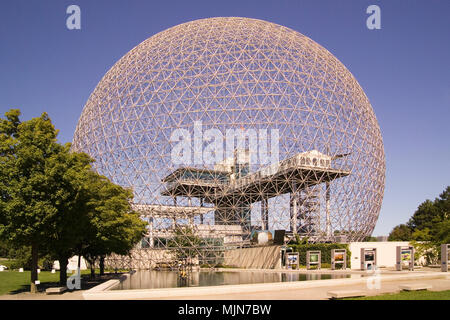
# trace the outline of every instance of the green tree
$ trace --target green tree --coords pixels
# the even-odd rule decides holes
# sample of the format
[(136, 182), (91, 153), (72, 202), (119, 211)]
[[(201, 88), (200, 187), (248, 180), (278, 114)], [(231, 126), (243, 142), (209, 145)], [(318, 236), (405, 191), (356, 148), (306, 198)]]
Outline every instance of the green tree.
[[(90, 262), (92, 278), (95, 273), (95, 262), (99, 257), (103, 262), (103, 257), (112, 253), (125, 255), (142, 237), (145, 231), (145, 224), (136, 213), (131, 210), (132, 192), (112, 183), (111, 181), (95, 172), (91, 168), (92, 159), (84, 153), (70, 152), (68, 148), (65, 153), (60, 153), (54, 169), (56, 178), (53, 182), (65, 196), (63, 202), (58, 203), (59, 214), (53, 224), (55, 228), (51, 236), (54, 241), (50, 241), (49, 251), (60, 263), (60, 284), (65, 285), (67, 278), (66, 270), (68, 259), (74, 255), (83, 256)], [(100, 268), (102, 274), (104, 269)]]
[(427, 200), (418, 206), (418, 208), (410, 219), (407, 224), (412, 230), (421, 230), (427, 228), (432, 229), (434, 225), (442, 220), (442, 216), (440, 211), (438, 207), (436, 206), (436, 202), (429, 200)]
[(123, 188), (113, 183), (105, 177), (96, 174), (92, 174), (87, 185), (90, 195), (87, 203), (88, 209), (89, 224), (84, 231), (84, 236), (79, 244), (80, 252), (87, 260), (91, 267), (91, 276), (95, 278), (95, 265), (97, 260), (100, 259), (101, 265), (101, 275), (103, 272), (103, 259), (105, 256), (113, 253), (121, 255), (127, 255), (134, 246), (141, 240), (145, 233), (146, 229), (146, 223), (140, 219), (138, 213), (133, 211), (130, 204), (133, 198), (133, 194), (131, 190)]
[(47, 174), (51, 179), (51, 183), (55, 191), (59, 193), (59, 198), (55, 205), (58, 212), (49, 223), (52, 227), (51, 231), (48, 235), (48, 245), (42, 250), (60, 262), (60, 284), (65, 285), (67, 281), (67, 269), (68, 259), (72, 256), (79, 253), (78, 247), (84, 236), (85, 231), (90, 223), (88, 203), (91, 195), (89, 188), (88, 181), (91, 175), (96, 175), (91, 168), (92, 159), (87, 155), (83, 153), (70, 152), (70, 143), (64, 146), (63, 151), (51, 158), (49, 168)]
[(412, 233), (411, 238), (412, 239), (416, 241), (431, 241), (432, 239), (431, 231), (429, 228), (426, 228), (422, 229), (417, 229)]
[(19, 120), (20, 110), (11, 110), (5, 114), (6, 118), (0, 121), (0, 238), (7, 242), (9, 246), (17, 249), (29, 246), (31, 251), (31, 292), (36, 292), (37, 270), (39, 255), (58, 259), (60, 263), (60, 283), (64, 285), (67, 277), (66, 273), (67, 261), (73, 254), (84, 254), (89, 258), (112, 253), (126, 254), (143, 235), (145, 231), (145, 224), (131, 208), (132, 192), (112, 183), (106, 178), (99, 175), (91, 169), (92, 160), (87, 154), (70, 152), (70, 144), (60, 145), (56, 139), (57, 133), (47, 114), (43, 113), (40, 117), (23, 122)]
[(389, 233), (388, 241), (407, 241), (411, 239), (411, 237), (412, 231), (410, 227), (405, 224), (401, 224), (395, 227), (394, 227), (390, 234)]
[(450, 218), (450, 186), (447, 186), (445, 190), (440, 194), (438, 199), (435, 200), (435, 204), (438, 209), (441, 213), (441, 217), (443, 221), (448, 221)]
[(420, 204), (417, 209), (409, 220), (406, 225), (403, 224), (395, 227), (389, 236), (389, 240), (410, 240), (416, 249), (417, 256), (425, 257), (428, 264), (434, 264), (438, 262), (441, 243), (450, 243), (450, 186), (447, 186), (445, 190), (433, 201), (427, 200)]
[(201, 253), (200, 247), (202, 246), (203, 242), (201, 238), (195, 234), (195, 231), (191, 227), (187, 226), (177, 226), (174, 231), (174, 235), (172, 239), (168, 242), (168, 246), (175, 255), (176, 259), (183, 260), (189, 258), (193, 258), (197, 256)]
[(438, 244), (449, 244), (450, 242), (450, 219), (446, 218), (445, 220), (436, 225), (435, 229), (436, 231), (433, 235), (433, 241)]
[(8, 248), (7, 244), (5, 242), (1, 242), (0, 240), (0, 257), (5, 258), (8, 256), (9, 249)]
[(40, 117), (21, 123), (19, 119), (20, 110), (10, 110), (0, 122), (0, 237), (14, 247), (20, 248), (29, 245), (31, 249), (32, 264), (31, 273), (31, 292), (37, 292), (35, 283), (37, 279), (38, 251), (40, 246), (45, 246), (48, 241), (49, 228), (51, 228), (49, 223), (58, 212), (54, 204), (58, 201), (60, 194), (52, 188), (51, 179), (46, 175), (49, 165), (48, 159), (62, 151), (62, 146), (57, 143), (56, 139), (57, 133), (47, 114), (43, 113)]

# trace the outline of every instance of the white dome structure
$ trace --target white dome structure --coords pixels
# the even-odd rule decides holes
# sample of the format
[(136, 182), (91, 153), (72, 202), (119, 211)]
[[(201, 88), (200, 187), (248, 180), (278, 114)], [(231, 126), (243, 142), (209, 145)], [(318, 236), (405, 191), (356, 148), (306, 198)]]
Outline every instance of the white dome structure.
[(164, 249), (173, 237), (171, 231), (177, 226), (187, 226), (203, 240), (202, 246), (218, 246), (248, 241), (251, 231), (285, 229), (288, 235), (306, 236), (312, 241), (331, 241), (338, 235), (345, 235), (348, 240), (361, 240), (373, 232), (384, 195), (385, 161), (382, 137), (376, 117), (367, 97), (355, 78), (337, 58), (310, 38), (283, 26), (255, 19), (230, 17), (203, 19), (181, 24), (154, 35), (131, 50), (108, 71), (92, 93), (80, 117), (73, 140), (73, 150), (85, 152), (94, 158), (96, 170), (116, 183), (134, 190), (134, 205), (150, 223), (146, 247)]

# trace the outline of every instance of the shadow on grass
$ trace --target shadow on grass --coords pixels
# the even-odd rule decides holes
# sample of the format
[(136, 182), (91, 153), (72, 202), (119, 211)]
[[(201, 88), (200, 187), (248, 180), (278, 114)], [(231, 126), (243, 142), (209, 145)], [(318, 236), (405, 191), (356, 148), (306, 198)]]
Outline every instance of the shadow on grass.
[[(81, 290), (88, 290), (106, 281), (113, 279), (118, 279), (122, 273), (112, 273), (110, 274), (106, 274), (102, 276), (96, 275), (95, 279), (91, 279), (90, 275), (82, 275), (81, 284)], [(37, 285), (38, 293), (44, 293), (48, 288), (57, 287), (62, 287), (58, 282), (45, 282)], [(21, 285), (20, 289), (13, 290), (7, 293), (9, 295), (13, 295), (26, 293), (30, 293), (30, 285)], [(78, 290), (67, 290), (67, 292), (73, 292)], [(68, 279), (70, 276), (68, 273)]]

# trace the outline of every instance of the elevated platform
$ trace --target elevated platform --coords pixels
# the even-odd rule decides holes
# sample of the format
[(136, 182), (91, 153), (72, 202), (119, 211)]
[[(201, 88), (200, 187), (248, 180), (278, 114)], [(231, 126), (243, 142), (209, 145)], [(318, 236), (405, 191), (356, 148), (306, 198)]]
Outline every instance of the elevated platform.
[(199, 215), (207, 214), (207, 213), (215, 210), (215, 208), (213, 207), (183, 206), (156, 205), (145, 204), (132, 204), (132, 209), (138, 212), (142, 216), (147, 216), (155, 218), (174, 218), (178, 219), (187, 218)]
[[(312, 161), (302, 153), (284, 160), (276, 164), (264, 168), (258, 171), (237, 179), (227, 179), (225, 171), (219, 171), (189, 168), (179, 168), (161, 181), (166, 182), (166, 189), (160, 194), (167, 196), (199, 197), (210, 203), (226, 202), (229, 199), (239, 198), (241, 202), (248, 203), (252, 203), (283, 194), (310, 187), (314, 185), (326, 182), (330, 182), (335, 179), (347, 176), (351, 173), (347, 170), (335, 169), (330, 167), (330, 161)], [(208, 173), (208, 179), (203, 179), (205, 173)]]

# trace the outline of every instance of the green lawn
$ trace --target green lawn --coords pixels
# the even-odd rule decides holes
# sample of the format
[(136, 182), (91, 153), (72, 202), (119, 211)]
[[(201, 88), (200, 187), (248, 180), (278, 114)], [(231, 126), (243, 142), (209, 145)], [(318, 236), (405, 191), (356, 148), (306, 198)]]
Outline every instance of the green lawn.
[(355, 298), (349, 298), (344, 300), (450, 300), (450, 290), (442, 291), (430, 291), (424, 290), (422, 291), (403, 291), (399, 293), (378, 295), (379, 296), (374, 296)]
[[(30, 287), (31, 272), (29, 271), (20, 272), (16, 271), (4, 271), (0, 273), (0, 295), (11, 294), (29, 291)], [(58, 286), (59, 278), (59, 273), (58, 271), (53, 274), (49, 271), (41, 271), (38, 276), (41, 284), (37, 287), (41, 289), (53, 286)], [(89, 274), (89, 270), (83, 270), (81, 274)], [(72, 274), (68, 273), (68, 277)]]

